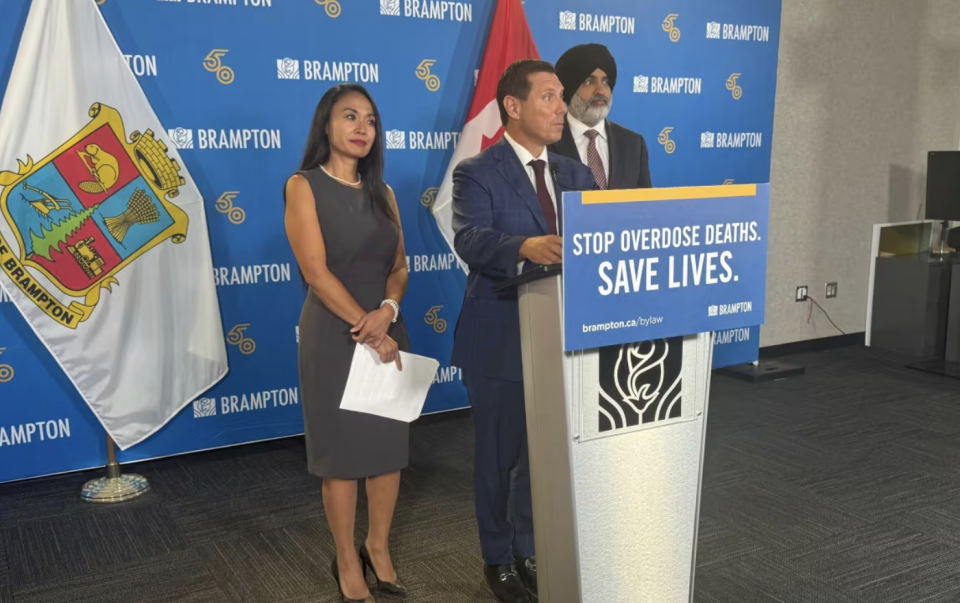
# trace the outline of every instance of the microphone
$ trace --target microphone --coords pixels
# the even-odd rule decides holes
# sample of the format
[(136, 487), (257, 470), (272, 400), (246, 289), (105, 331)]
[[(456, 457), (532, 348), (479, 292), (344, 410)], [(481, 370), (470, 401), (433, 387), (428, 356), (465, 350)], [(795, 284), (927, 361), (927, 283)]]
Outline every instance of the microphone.
[(569, 185), (560, 182), (559, 175), (559, 167), (558, 163), (550, 162), (549, 167), (553, 180), (561, 187), (573, 191), (587, 191), (596, 190), (596, 187), (586, 188)]

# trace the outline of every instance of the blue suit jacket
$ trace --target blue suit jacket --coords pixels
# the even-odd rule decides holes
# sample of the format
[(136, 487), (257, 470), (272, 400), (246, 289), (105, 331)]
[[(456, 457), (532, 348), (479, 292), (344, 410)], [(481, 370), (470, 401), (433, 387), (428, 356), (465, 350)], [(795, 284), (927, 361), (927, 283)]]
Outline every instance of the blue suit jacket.
[[(498, 143), (458, 165), (453, 172), (453, 220), (455, 251), (470, 268), (466, 292), (455, 334), (452, 362), (467, 374), (511, 381), (522, 381), (522, 365), (517, 290), (494, 293), (492, 289), (496, 282), (517, 276), (520, 246), (525, 239), (550, 234), (533, 185), (518, 156), (506, 139), (502, 138)], [(562, 228), (562, 191), (597, 188), (592, 173), (582, 163), (548, 151), (548, 161), (560, 169), (553, 175), (560, 227)]]

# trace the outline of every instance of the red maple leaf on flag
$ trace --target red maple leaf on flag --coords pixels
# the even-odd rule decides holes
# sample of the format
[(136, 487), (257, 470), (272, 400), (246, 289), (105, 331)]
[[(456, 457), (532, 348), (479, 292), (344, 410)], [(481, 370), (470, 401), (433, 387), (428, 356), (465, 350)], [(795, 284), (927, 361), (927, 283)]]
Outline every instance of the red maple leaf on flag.
[(482, 151), (496, 143), (500, 138), (504, 132), (504, 128), (502, 125), (492, 137), (488, 137), (484, 135), (482, 138), (480, 151)]
[(462, 161), (479, 153), (499, 141), (504, 131), (496, 99), (497, 87), (501, 76), (509, 65), (519, 60), (540, 58), (526, 19), (521, 0), (498, 0), (488, 36), (474, 94), (462, 133), (433, 206), (433, 212), (439, 228), (452, 250), (453, 246), (452, 211), (452, 176), (454, 168)]

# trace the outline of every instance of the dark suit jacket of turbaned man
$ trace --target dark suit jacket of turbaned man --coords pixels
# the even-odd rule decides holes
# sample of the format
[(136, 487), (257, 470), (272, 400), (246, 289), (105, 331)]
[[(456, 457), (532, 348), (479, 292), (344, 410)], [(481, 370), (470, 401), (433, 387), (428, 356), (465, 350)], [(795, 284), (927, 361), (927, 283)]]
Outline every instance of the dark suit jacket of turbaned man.
[[(608, 140), (610, 166), (607, 189), (616, 190), (652, 187), (649, 165), (648, 149), (643, 136), (606, 118), (605, 123)], [(582, 161), (567, 120), (564, 120), (564, 128), (561, 140), (549, 147), (549, 150), (577, 161)]]

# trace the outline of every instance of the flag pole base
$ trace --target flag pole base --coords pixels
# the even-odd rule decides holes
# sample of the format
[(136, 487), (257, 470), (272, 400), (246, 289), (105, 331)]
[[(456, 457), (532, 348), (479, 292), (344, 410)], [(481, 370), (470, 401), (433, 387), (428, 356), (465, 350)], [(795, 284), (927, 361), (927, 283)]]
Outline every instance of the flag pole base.
[(134, 499), (149, 491), (150, 485), (145, 477), (135, 474), (121, 474), (120, 466), (116, 460), (114, 441), (108, 435), (107, 442), (108, 463), (106, 467), (106, 476), (88, 481), (83, 486), (80, 496), (83, 501), (98, 503), (118, 503)]
[(98, 503), (118, 503), (134, 499), (149, 491), (150, 485), (145, 477), (135, 474), (125, 474), (115, 478), (104, 477), (88, 481), (83, 487), (80, 496), (83, 501)]

